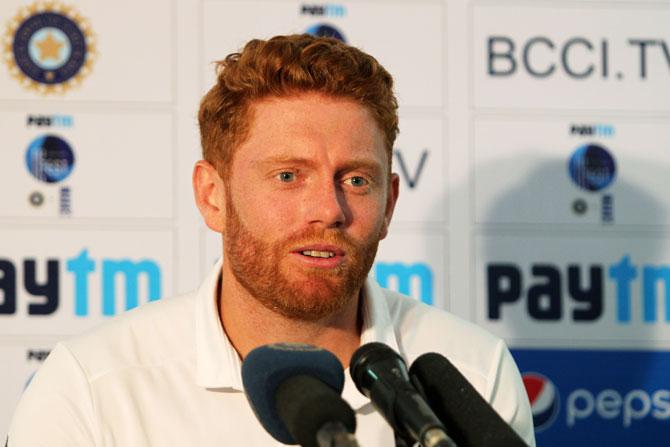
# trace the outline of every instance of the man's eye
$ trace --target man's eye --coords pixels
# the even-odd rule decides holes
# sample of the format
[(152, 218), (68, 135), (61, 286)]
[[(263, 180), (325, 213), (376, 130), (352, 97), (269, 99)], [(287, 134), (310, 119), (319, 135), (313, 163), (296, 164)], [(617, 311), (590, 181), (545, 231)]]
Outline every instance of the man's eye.
[(369, 182), (363, 177), (359, 176), (353, 176), (345, 180), (345, 183), (347, 183), (353, 186), (359, 187), (368, 185)]
[(291, 182), (295, 180), (295, 173), (289, 171), (285, 171), (278, 174), (278, 179), (283, 182), (287, 183)]

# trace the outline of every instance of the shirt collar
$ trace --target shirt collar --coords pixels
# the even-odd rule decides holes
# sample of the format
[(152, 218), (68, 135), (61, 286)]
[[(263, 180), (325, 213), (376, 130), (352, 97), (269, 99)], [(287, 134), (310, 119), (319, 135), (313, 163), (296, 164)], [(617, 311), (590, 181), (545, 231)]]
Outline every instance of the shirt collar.
[[(361, 345), (372, 342), (380, 342), (386, 344), (395, 351), (399, 353), (399, 348), (395, 334), (394, 326), (383, 290), (373, 278), (368, 277), (365, 283), (362, 296), (363, 302), (363, 325), (361, 333)], [(369, 399), (358, 391), (351, 377), (349, 367), (345, 371), (345, 383), (342, 395), (355, 411), (370, 403)]]
[[(219, 317), (217, 291), (221, 273), (222, 261), (220, 258), (198, 291), (196, 297), (196, 380), (198, 385), (207, 388), (225, 388), (242, 391), (243, 387), (241, 376), (241, 360), (224, 331)], [(399, 349), (390, 312), (383, 291), (373, 278), (368, 277), (364, 285), (362, 297), (363, 325), (361, 335), (361, 344), (372, 342), (380, 342), (386, 344), (399, 353)], [(354, 409), (359, 409), (370, 401), (357, 390), (347, 367), (345, 374), (345, 382), (343, 396)]]
[(199, 386), (210, 388), (229, 388), (233, 390), (243, 391), (241, 375), (241, 361), (237, 352), (225, 333), (219, 317), (217, 292), (222, 269), (222, 259), (219, 259), (208, 276), (199, 289), (196, 296), (195, 328), (196, 332), (196, 381)]

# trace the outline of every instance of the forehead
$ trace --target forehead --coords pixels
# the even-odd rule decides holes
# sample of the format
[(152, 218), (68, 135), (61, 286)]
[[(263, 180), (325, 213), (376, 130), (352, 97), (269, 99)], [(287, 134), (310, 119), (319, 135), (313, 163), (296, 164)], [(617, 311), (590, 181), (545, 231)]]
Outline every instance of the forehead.
[(300, 154), (306, 156), (324, 149), (335, 155), (365, 157), (375, 158), (382, 162), (386, 162), (386, 157), (383, 134), (368, 108), (350, 99), (333, 97), (315, 93), (306, 93), (295, 96), (285, 97), (272, 97), (251, 103), (249, 110), (249, 124), (247, 138), (238, 148), (239, 156), (244, 157), (262, 158), (269, 156)]

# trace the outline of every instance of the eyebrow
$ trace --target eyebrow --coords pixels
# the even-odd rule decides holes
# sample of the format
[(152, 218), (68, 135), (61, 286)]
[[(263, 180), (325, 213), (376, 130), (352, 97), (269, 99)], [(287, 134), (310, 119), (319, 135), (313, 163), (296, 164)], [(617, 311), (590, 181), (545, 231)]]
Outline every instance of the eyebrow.
[[(318, 163), (311, 159), (302, 157), (284, 156), (277, 156), (256, 161), (254, 164), (263, 168), (267, 167), (271, 167), (275, 165), (283, 165), (304, 166), (312, 168), (318, 167)], [(375, 174), (382, 174), (382, 167), (380, 163), (368, 159), (360, 158), (347, 161), (339, 167), (338, 171), (347, 171), (357, 169), (364, 169), (372, 172)]]

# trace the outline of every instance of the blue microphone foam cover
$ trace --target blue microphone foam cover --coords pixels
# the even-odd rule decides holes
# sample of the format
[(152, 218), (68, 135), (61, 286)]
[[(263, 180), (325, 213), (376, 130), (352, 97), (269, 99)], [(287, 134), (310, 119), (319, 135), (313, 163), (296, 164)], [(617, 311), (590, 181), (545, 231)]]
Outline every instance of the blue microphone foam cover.
[(344, 385), (344, 375), (343, 368), (339, 360), (329, 351), (307, 344), (278, 343), (259, 347), (251, 351), (244, 360), (242, 366), (242, 376), (245, 392), (251, 406), (262, 425), (275, 439), (285, 444), (297, 444), (277, 412), (275, 396), (279, 385), (287, 379), (299, 375), (308, 375), (316, 378), (332, 388), (337, 394), (341, 393)]

